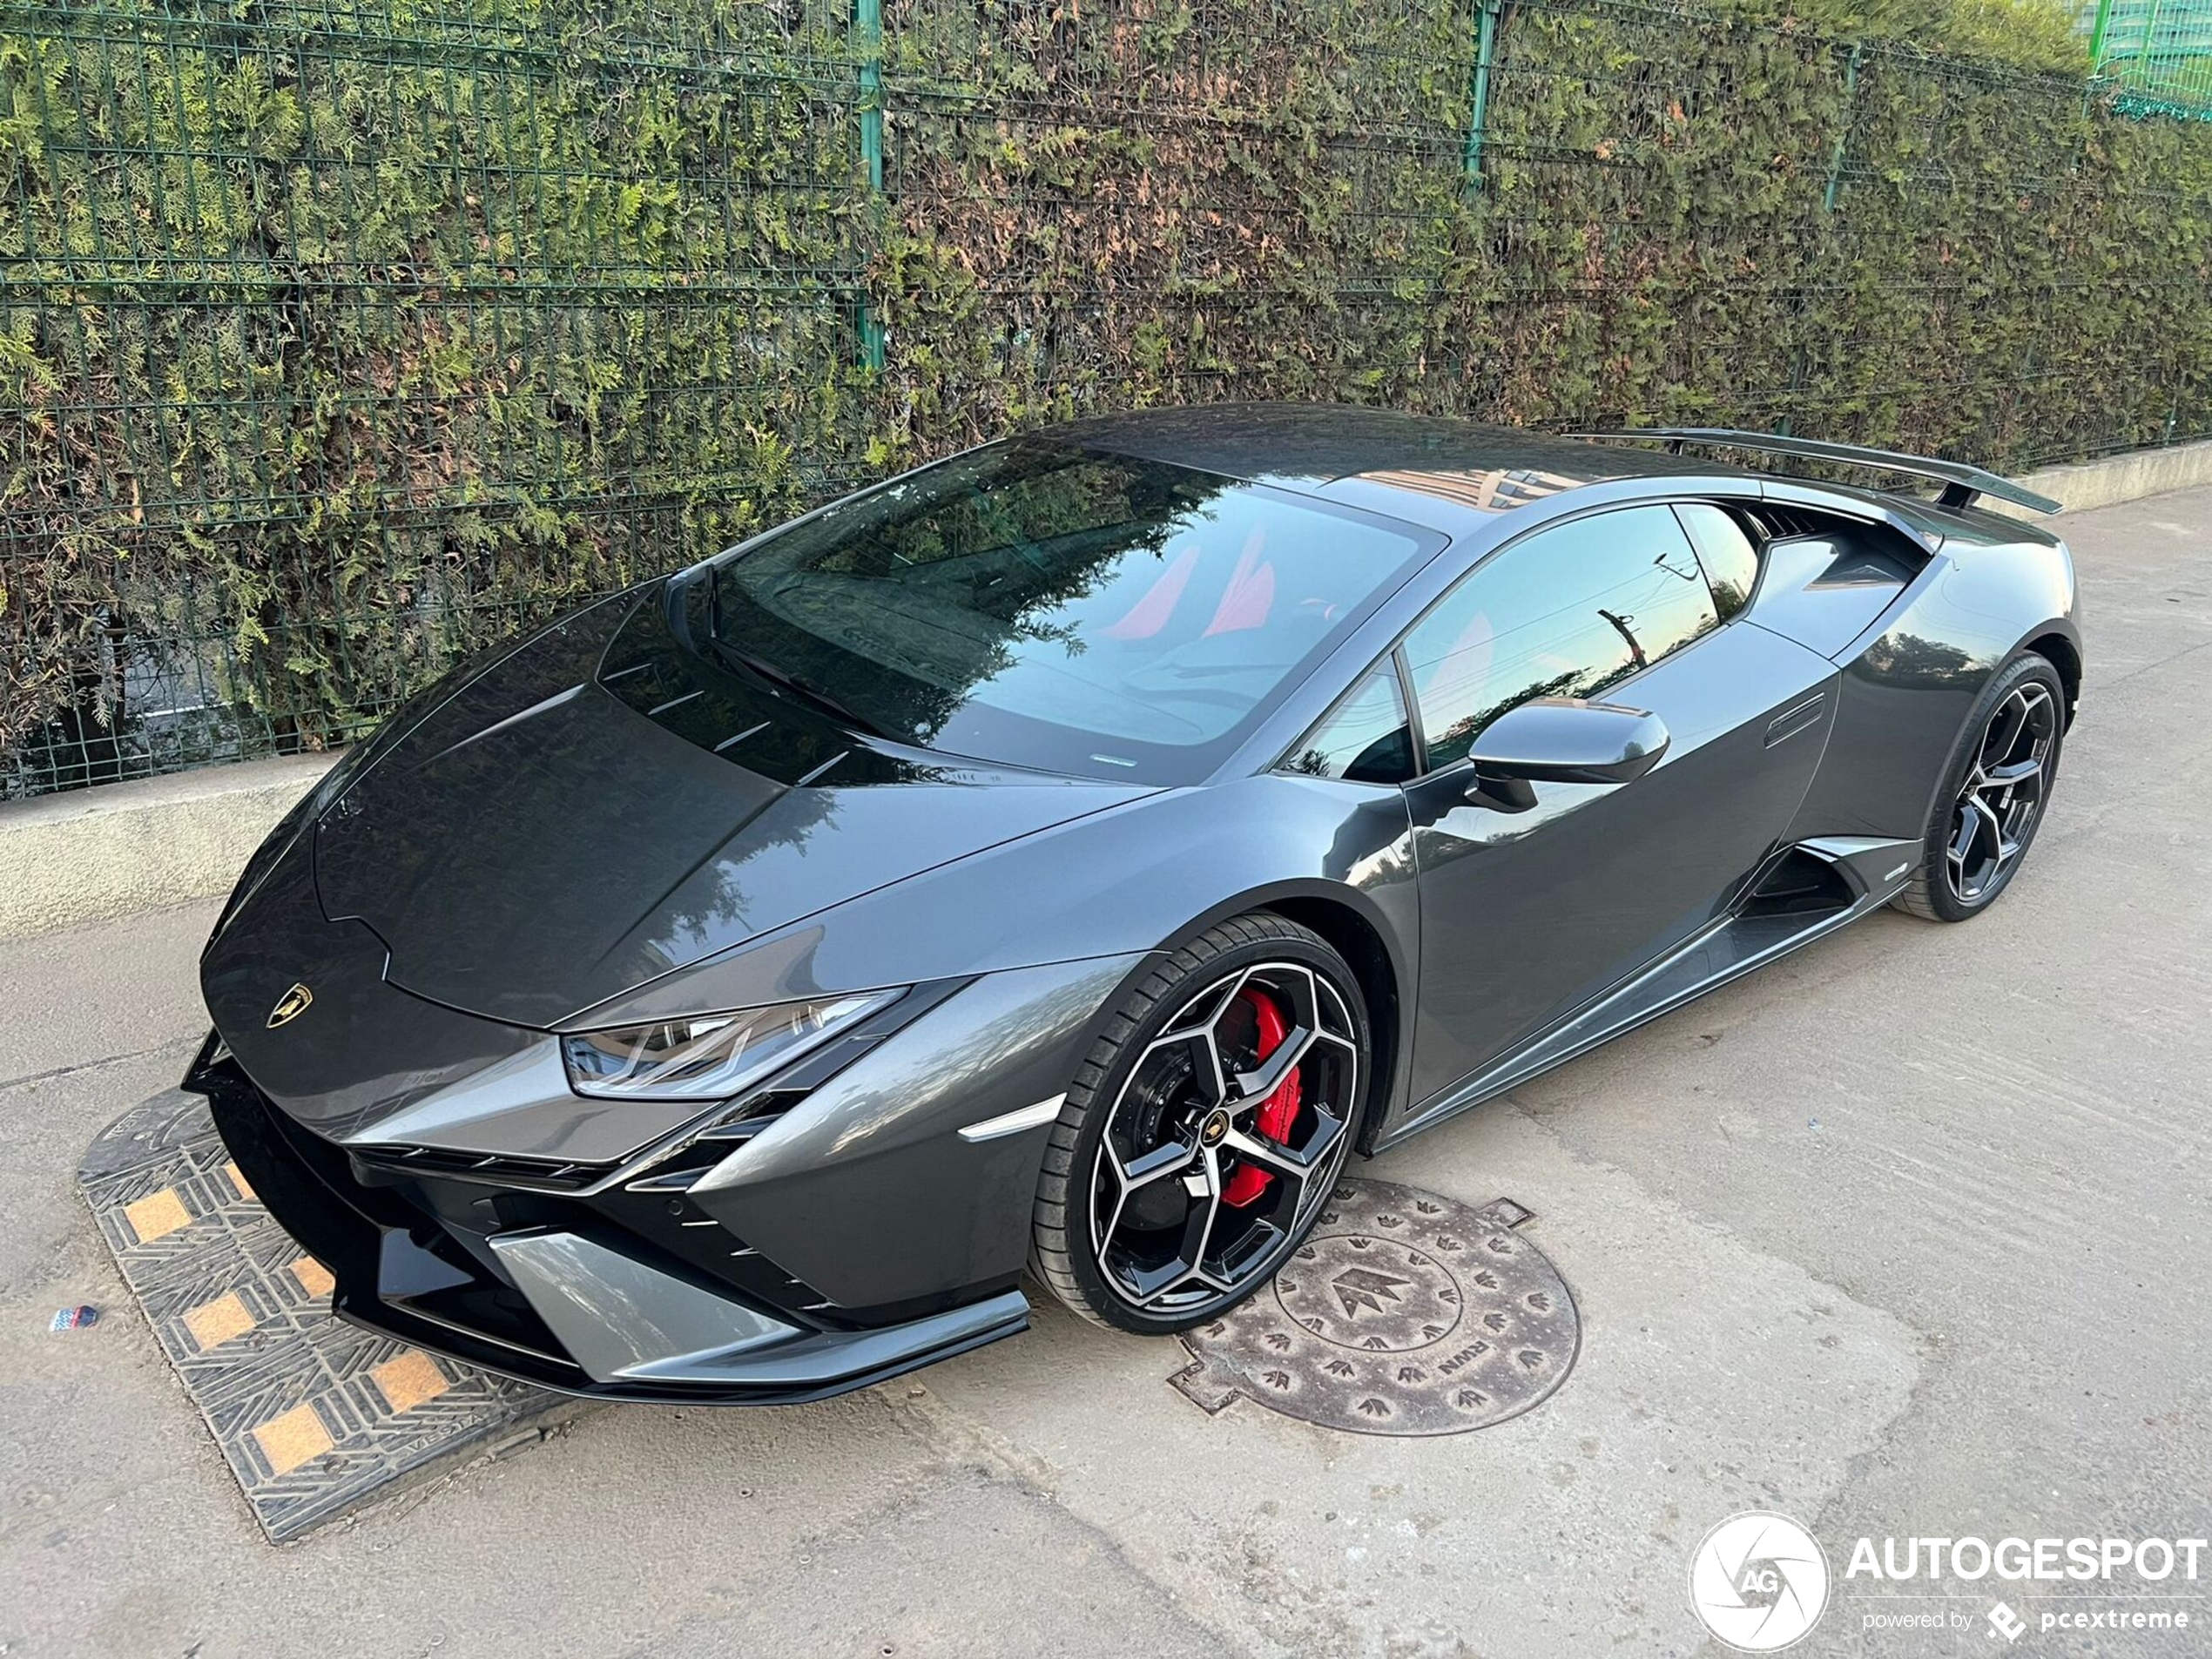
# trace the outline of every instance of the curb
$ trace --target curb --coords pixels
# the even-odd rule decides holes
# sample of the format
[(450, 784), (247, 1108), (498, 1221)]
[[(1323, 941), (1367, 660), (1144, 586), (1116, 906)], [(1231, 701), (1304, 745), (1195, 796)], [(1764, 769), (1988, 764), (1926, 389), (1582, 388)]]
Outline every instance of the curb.
[(234, 764), (48, 795), (0, 806), (0, 940), (19, 938), (229, 892), (248, 857), (278, 821), (336, 760), (333, 752)]
[[(2124, 503), (2187, 488), (2212, 483), (2212, 440), (2123, 453), (2097, 460), (2042, 469), (2015, 480), (2026, 487), (2060, 502), (2067, 514)], [(2041, 516), (1991, 500), (1982, 503), (2005, 515), (2035, 522)]]
[[(230, 765), (0, 804), (0, 940), (14, 939), (226, 893), (261, 839), (337, 758), (327, 753)], [(2071, 514), (2212, 482), (2212, 441), (2139, 451), (2039, 470), (2018, 481), (2062, 502)], [(2032, 522), (2040, 516), (1992, 502), (1988, 506)]]

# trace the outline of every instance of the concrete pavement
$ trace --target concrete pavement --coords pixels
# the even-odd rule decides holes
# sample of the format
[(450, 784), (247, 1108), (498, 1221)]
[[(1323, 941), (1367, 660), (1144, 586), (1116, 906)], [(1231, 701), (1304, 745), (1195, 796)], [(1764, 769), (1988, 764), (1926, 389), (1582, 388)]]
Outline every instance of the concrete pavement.
[[(2212, 648), (2212, 489), (2067, 518), (2087, 590), (2087, 691), (2054, 806), (2027, 867), (1994, 912), (1961, 928), (1881, 914), (1379, 1161), (1365, 1171), (1481, 1204), (1502, 1194), (1536, 1212), (1527, 1231), (1573, 1286), (1584, 1323), (1580, 1364), (1561, 1391), (1532, 1413), (1471, 1436), (1403, 1441), (1330, 1434), (1238, 1402), (1211, 1418), (1167, 1385), (1182, 1348), (1108, 1335), (1045, 1310), (1030, 1334), (846, 1400), (765, 1413), (604, 1408), (534, 1451), (467, 1468), (281, 1551), (265, 1544), (111, 1269), (71, 1186), (78, 1154), (98, 1126), (175, 1078), (204, 1028), (190, 968), (214, 902), (0, 947), (0, 1641), (7, 1653), (131, 1655), (1683, 1654), (1709, 1651), (1683, 1595), (1689, 1551), (1733, 1510), (1777, 1508), (1813, 1527), (1838, 1575), (1835, 1603), (1800, 1653), (2195, 1654), (2212, 1636), (2035, 1631), (2050, 1587), (2003, 1587), (2032, 1629), (2011, 1649), (1987, 1633), (1988, 1586), (1941, 1604), (1972, 1614), (1966, 1632), (1860, 1635), (1865, 1614), (1906, 1606), (1841, 1575), (1857, 1535), (2206, 1534), (2212, 1183), (2207, 1179), (2212, 730), (2202, 712)], [(49, 1335), (52, 1310), (84, 1300), (109, 1312), (89, 1332)]]

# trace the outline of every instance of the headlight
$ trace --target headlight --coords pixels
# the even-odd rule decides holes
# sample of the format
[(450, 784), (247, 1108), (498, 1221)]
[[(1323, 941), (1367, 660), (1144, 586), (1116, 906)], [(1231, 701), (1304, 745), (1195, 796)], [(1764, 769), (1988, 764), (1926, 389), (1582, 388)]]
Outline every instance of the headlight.
[(894, 990), (782, 1003), (763, 1008), (565, 1036), (562, 1045), (571, 1086), (583, 1095), (637, 1099), (713, 1099), (729, 1096), (833, 1035), (893, 1001), (901, 993)]

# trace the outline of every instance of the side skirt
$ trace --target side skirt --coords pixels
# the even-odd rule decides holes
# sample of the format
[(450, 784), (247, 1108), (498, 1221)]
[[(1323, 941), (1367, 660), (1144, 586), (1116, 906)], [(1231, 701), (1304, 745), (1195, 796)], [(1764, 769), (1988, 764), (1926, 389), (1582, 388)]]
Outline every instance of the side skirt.
[(1901, 888), (1921, 853), (1915, 842), (1864, 837), (1838, 837), (1797, 842), (1777, 855), (1761, 871), (1771, 870), (1792, 853), (1810, 855), (1833, 869), (1852, 896), (1847, 902), (1763, 914), (1755, 907), (1759, 880), (1748, 882), (1739, 907), (1626, 982), (1507, 1056), (1455, 1086), (1378, 1139), (1372, 1150), (1377, 1154), (1837, 930), (1885, 906)]

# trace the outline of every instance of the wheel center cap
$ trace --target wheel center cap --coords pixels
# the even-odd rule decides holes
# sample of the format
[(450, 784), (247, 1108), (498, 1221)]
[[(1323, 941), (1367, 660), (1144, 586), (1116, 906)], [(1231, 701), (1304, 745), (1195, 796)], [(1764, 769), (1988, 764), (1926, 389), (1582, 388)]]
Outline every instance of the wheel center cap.
[(1230, 1116), (1226, 1110), (1217, 1109), (1204, 1121), (1199, 1132), (1202, 1143), (1209, 1147), (1218, 1144), (1225, 1136), (1231, 1127)]

